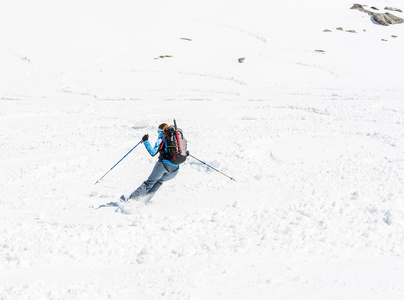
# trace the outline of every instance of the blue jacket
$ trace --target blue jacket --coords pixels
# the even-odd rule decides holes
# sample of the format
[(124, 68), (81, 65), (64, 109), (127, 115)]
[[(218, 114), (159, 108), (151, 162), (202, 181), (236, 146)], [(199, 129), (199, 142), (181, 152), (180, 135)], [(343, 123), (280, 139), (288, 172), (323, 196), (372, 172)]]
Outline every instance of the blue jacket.
[[(164, 134), (163, 133), (159, 133), (158, 138), (153, 148), (148, 140), (144, 142), (144, 144), (149, 153), (153, 156), (155, 156), (158, 152), (162, 142), (163, 142), (164, 138)], [(179, 167), (179, 165), (178, 164), (174, 164), (168, 160), (164, 159), (162, 161), (167, 164), (177, 167)], [(167, 151), (164, 146), (164, 151), (167, 152)]]

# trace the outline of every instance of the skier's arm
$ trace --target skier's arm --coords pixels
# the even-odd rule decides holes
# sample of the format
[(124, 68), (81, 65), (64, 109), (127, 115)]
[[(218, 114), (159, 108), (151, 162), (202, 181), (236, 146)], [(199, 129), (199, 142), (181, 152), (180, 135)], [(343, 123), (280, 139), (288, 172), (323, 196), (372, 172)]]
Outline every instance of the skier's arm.
[(163, 138), (161, 137), (159, 137), (154, 146), (153, 148), (148, 140), (147, 139), (144, 143), (144, 144), (146, 148), (150, 154), (150, 155), (155, 156), (158, 152), (161, 144), (163, 140)]

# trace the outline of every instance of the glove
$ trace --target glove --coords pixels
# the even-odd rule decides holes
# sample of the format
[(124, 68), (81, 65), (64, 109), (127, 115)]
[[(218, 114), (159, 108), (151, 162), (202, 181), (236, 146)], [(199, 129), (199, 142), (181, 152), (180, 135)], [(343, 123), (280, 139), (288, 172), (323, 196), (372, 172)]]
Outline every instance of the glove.
[(149, 135), (147, 134), (143, 136), (142, 141), (144, 142), (148, 140)]
[(190, 154), (188, 150), (186, 152), (186, 156), (189, 156)]

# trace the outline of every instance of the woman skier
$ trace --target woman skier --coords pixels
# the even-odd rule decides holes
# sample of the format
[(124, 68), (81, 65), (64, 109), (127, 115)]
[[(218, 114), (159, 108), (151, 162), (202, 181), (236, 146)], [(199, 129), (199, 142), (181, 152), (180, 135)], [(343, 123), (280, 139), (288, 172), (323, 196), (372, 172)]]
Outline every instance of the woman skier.
[(149, 202), (154, 195), (164, 182), (173, 179), (178, 173), (179, 165), (171, 162), (167, 159), (167, 151), (165, 147), (161, 147), (165, 136), (165, 132), (169, 127), (166, 123), (162, 123), (162, 124), (158, 126), (158, 138), (153, 148), (148, 140), (149, 134), (144, 135), (142, 139), (143, 143), (150, 154), (150, 155), (154, 156), (159, 152), (159, 158), (157, 162), (154, 167), (152, 172), (146, 181), (144, 181), (126, 200), (125, 196), (121, 196), (121, 200), (125, 201), (134, 200), (144, 200), (145, 203)]

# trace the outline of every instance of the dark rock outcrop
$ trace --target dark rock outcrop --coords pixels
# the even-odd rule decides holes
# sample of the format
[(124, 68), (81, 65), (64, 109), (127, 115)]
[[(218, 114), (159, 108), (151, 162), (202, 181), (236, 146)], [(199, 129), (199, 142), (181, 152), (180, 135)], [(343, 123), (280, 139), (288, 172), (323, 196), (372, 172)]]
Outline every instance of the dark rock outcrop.
[(370, 11), (366, 9), (362, 5), (358, 4), (354, 4), (351, 8), (351, 9), (355, 9), (368, 14), (372, 17), (375, 22), (384, 26), (387, 26), (395, 24), (399, 24), (404, 23), (404, 19), (401, 18), (391, 14), (392, 13), (377, 13)]
[(404, 12), (400, 9), (391, 7), (385, 7), (385, 10), (387, 10), (399, 12)]
[(372, 16), (375, 21), (380, 24), (384, 26), (387, 26), (395, 24), (399, 24), (404, 23), (404, 19), (398, 17), (389, 13), (373, 13)]
[(159, 59), (170, 58), (173, 56), (169, 55), (161, 55), (158, 57), (154, 58), (155, 60)]
[(354, 9), (358, 10), (362, 12), (369, 13), (369, 11), (364, 8), (361, 4), (355, 4), (349, 9)]

